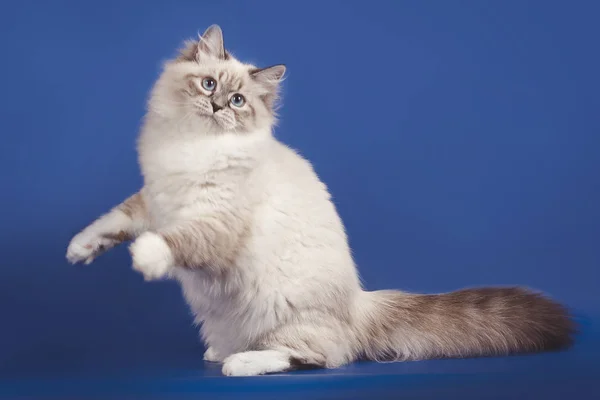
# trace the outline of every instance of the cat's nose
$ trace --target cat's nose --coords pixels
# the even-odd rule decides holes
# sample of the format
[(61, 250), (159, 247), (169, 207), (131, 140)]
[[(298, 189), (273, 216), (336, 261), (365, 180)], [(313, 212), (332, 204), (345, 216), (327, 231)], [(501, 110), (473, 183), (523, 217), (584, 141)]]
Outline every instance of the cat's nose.
[(213, 113), (215, 113), (223, 108), (223, 107), (213, 102), (211, 102), (212, 107), (213, 111)]

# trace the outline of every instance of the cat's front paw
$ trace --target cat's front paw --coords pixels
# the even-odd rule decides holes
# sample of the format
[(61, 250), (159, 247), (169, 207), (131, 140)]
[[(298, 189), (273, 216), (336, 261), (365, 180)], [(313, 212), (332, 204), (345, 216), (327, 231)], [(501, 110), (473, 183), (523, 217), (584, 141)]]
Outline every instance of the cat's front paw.
[(137, 271), (143, 274), (145, 280), (147, 281), (160, 279), (168, 275), (174, 261), (172, 252), (168, 245), (162, 237), (152, 232), (146, 232), (139, 237), (129, 248), (133, 261), (133, 268)]
[(88, 231), (83, 231), (73, 237), (67, 249), (66, 257), (69, 262), (73, 264), (83, 262), (89, 264), (110, 245), (110, 240), (103, 238)]

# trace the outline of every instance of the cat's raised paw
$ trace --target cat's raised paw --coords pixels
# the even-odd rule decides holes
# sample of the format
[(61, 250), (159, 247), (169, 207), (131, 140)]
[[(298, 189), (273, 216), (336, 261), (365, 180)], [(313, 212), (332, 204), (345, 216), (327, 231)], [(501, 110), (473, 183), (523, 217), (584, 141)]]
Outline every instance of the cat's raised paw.
[(168, 274), (174, 262), (172, 252), (168, 245), (162, 237), (152, 232), (146, 232), (139, 237), (129, 248), (133, 261), (133, 269), (141, 273), (146, 281), (161, 279)]
[(86, 264), (90, 264), (102, 251), (104, 246), (103, 239), (83, 232), (73, 237), (67, 249), (66, 257), (69, 262), (73, 264), (83, 262)]

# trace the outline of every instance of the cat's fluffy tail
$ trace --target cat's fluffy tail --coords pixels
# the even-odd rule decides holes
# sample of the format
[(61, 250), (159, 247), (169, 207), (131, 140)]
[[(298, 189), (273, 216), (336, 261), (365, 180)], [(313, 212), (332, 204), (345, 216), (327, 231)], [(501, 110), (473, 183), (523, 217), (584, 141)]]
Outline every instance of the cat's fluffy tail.
[(388, 360), (411, 360), (433, 358), (487, 356), (558, 349), (570, 346), (576, 326), (563, 306), (544, 296), (524, 288), (508, 288), (484, 288), (466, 289), (443, 294), (429, 295), (420, 295), (391, 291), (364, 292), (358, 320), (357, 333), (360, 352), (368, 359), (381, 361)]

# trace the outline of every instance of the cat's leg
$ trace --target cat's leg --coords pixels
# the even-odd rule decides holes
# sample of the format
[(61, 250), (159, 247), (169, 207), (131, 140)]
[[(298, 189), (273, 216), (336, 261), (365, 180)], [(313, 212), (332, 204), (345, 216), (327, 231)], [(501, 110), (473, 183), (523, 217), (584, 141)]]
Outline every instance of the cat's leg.
[(328, 360), (327, 355), (307, 349), (302, 350), (278, 346), (272, 349), (258, 350), (235, 353), (225, 358), (223, 362), (222, 373), (227, 376), (251, 376), (284, 372), (300, 369), (313, 368), (335, 368), (342, 364), (336, 361)]
[(151, 232), (144, 232), (130, 247), (134, 265), (134, 269), (143, 274), (146, 280), (160, 279), (170, 274), (174, 266), (190, 269), (202, 268), (214, 272), (232, 264), (232, 260), (238, 250), (245, 227), (245, 219), (235, 213), (231, 212), (176, 224)]
[(233, 376), (250, 376), (290, 371), (295, 369), (316, 368), (336, 368), (353, 361), (356, 357), (356, 350), (350, 333), (345, 322), (327, 314), (318, 313), (309, 315), (312, 322), (285, 325), (267, 335), (254, 347), (254, 351), (248, 351), (233, 354), (225, 358), (222, 370), (224, 375)]
[[(288, 337), (285, 341), (286, 345), (273, 343), (273, 347), (260, 350), (242, 352), (233, 354), (225, 358), (222, 370), (223, 374), (229, 376), (250, 376), (283, 372), (306, 368), (335, 368), (349, 361), (345, 356), (340, 356), (339, 346), (335, 345), (330, 346), (326, 343), (309, 342), (313, 339), (309, 335), (302, 337), (297, 337), (297, 343), (291, 343)], [(296, 338), (291, 341), (296, 342)]]
[(66, 257), (72, 263), (84, 262), (85, 264), (89, 264), (99, 255), (122, 242), (130, 240), (134, 238), (147, 228), (147, 215), (143, 200), (140, 194), (138, 193), (130, 197), (107, 213), (102, 216), (73, 237), (68, 247)]

